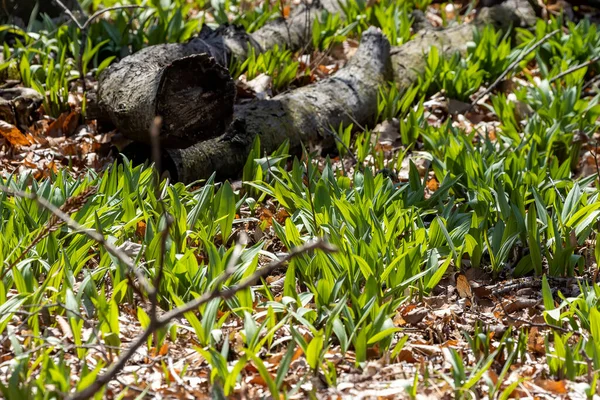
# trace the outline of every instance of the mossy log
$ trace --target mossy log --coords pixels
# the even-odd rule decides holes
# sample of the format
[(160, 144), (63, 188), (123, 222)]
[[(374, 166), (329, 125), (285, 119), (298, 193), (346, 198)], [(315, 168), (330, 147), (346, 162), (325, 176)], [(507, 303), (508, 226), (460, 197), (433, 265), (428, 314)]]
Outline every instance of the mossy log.
[[(400, 90), (406, 89), (415, 82), (419, 74), (425, 70), (427, 52), (434, 46), (446, 53), (465, 52), (469, 41), (473, 41), (474, 25), (462, 25), (442, 30), (425, 29), (418, 34), (416, 38), (401, 46), (391, 48), (389, 60), (383, 49), (380, 32), (370, 29), (363, 39), (355, 57), (342, 69), (331, 78), (267, 100), (253, 102), (236, 109), (233, 123), (224, 135), (184, 149), (166, 150), (164, 164), (169, 170), (173, 179), (188, 183), (195, 180), (208, 177), (215, 171), (221, 179), (236, 176), (244, 164), (252, 141), (256, 135), (260, 135), (262, 148), (268, 153), (272, 152), (285, 140), (289, 140), (293, 148), (298, 148), (299, 144), (331, 137), (328, 133), (331, 126), (336, 127), (341, 123), (368, 124), (376, 115), (377, 91), (380, 84), (393, 79)], [(526, 0), (509, 0), (500, 5), (481, 11), (474, 24), (492, 24), (499, 27), (532, 25), (535, 21), (535, 13)], [(393, 70), (390, 76), (387, 67), (389, 61)], [(382, 47), (373, 51), (374, 43)]]

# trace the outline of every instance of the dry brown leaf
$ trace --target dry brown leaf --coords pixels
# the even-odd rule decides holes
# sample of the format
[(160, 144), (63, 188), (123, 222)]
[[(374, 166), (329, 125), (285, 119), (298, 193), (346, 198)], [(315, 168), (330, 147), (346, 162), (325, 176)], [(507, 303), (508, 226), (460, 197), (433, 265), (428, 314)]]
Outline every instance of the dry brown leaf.
[(537, 299), (533, 299), (519, 297), (505, 305), (504, 310), (507, 313), (513, 313), (525, 309), (534, 307), (541, 302)]
[(161, 356), (163, 356), (167, 354), (168, 352), (169, 346), (167, 342), (165, 342), (161, 347), (158, 354)]
[(79, 125), (80, 112), (78, 110), (74, 110), (69, 113), (65, 118), (65, 120), (62, 126), (62, 130), (64, 135), (67, 136), (71, 136), (75, 131)]
[(427, 181), (427, 187), (430, 191), (435, 192), (439, 187), (440, 186), (439, 183), (435, 177)]
[(427, 309), (423, 307), (419, 307), (419, 308), (412, 309), (407, 312), (403, 312), (402, 314), (402, 318), (407, 322), (410, 324), (414, 325), (420, 322), (426, 317), (428, 313)]
[(65, 318), (59, 315), (56, 318), (57, 323), (64, 336), (70, 340), (73, 338), (73, 335), (70, 327), (68, 323), (65, 319)]
[(528, 350), (535, 354), (540, 355), (544, 355), (546, 351), (544, 342), (544, 338), (540, 335), (537, 327), (532, 327), (530, 330), (528, 340), (527, 347), (528, 345)]
[(419, 356), (415, 357), (415, 354), (409, 350), (405, 349), (402, 349), (398, 355), (396, 361), (399, 362), (416, 363), (418, 362), (423, 358)]
[(252, 384), (256, 384), (265, 387), (267, 387), (267, 383), (266, 382), (262, 377), (261, 375), (257, 374), (256, 375), (246, 378), (246, 383)]
[(46, 135), (51, 137), (68, 136), (72, 135), (78, 126), (80, 114), (79, 110), (75, 110), (63, 113), (49, 125)]
[(275, 215), (275, 218), (278, 223), (282, 225), (284, 224), (286, 219), (290, 217), (289, 213), (283, 208), (279, 208)]
[(57, 117), (53, 122), (51, 122), (46, 132), (46, 135), (52, 137), (58, 137), (62, 136), (62, 128), (67, 116), (68, 116), (68, 113), (63, 113)]
[(33, 168), (31, 169), (37, 168), (37, 165), (28, 158), (27, 158), (23, 160), (23, 165), (29, 168)]
[(498, 375), (492, 369), (488, 369), (487, 372), (486, 372), (491, 381), (495, 384), (493, 385), (497, 384), (498, 380)]
[(11, 145), (16, 146), (27, 146), (31, 143), (29, 139), (15, 126), (8, 123), (6, 121), (0, 120), (0, 133)]
[(303, 353), (302, 348), (300, 347), (297, 348), (292, 358), (292, 361), (294, 361), (301, 357)]
[(456, 288), (458, 293), (461, 298), (472, 298), (472, 291), (471, 286), (468, 280), (464, 274), (459, 274), (456, 278)]
[(257, 214), (258, 215), (260, 220), (264, 223), (264, 228), (268, 228), (272, 225), (273, 213), (272, 211), (265, 207), (259, 207)]
[(147, 226), (145, 222), (143, 221), (139, 221), (136, 226), (136, 234), (140, 237), (145, 237), (146, 229)]
[(554, 394), (564, 394), (568, 393), (565, 380), (557, 381), (552, 380), (538, 379), (534, 383), (543, 389), (550, 392)]

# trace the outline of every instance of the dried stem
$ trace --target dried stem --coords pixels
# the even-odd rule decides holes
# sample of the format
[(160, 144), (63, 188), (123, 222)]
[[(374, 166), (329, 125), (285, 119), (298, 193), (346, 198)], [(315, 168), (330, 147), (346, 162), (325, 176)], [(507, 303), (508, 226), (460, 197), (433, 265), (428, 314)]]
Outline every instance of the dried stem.
[(600, 61), (600, 55), (594, 57), (589, 60), (578, 65), (576, 65), (562, 72), (551, 79), (550, 78), (550, 83), (551, 83), (564, 77), (583, 68), (587, 67), (596, 62)]
[(560, 32), (560, 29), (557, 29), (547, 34), (527, 49), (523, 50), (517, 59), (512, 63), (508, 67), (491, 85), (472, 102), (467, 112), (471, 110), (481, 99), (487, 95), (501, 82), (505, 79), (508, 74), (532, 52), (555, 35)]
[(135, 265), (132, 259), (120, 249), (106, 240), (101, 233), (94, 229), (89, 229), (75, 221), (59, 208), (55, 206), (47, 200), (39, 196), (35, 193), (30, 193), (9, 188), (0, 184), (0, 191), (3, 191), (10, 195), (35, 201), (38, 205), (47, 210), (59, 219), (63, 221), (68, 227), (77, 232), (81, 232), (104, 247), (106, 251), (115, 257), (127, 267), (129, 271), (134, 273), (140, 284), (146, 291), (147, 293), (151, 293), (153, 289), (145, 277)]
[(252, 286), (258, 281), (282, 266), (296, 256), (310, 252), (318, 249), (329, 253), (337, 250), (322, 240), (317, 241), (292, 249), (288, 255), (277, 261), (271, 263), (267, 266), (257, 271), (234, 287), (219, 290), (219, 286), (231, 276), (235, 270), (231, 265), (216, 279), (214, 290), (210, 291), (180, 307), (174, 309), (159, 317), (150, 315), (150, 322), (146, 330), (135, 339), (124, 354), (107, 370), (96, 378), (94, 382), (84, 389), (71, 395), (69, 400), (82, 400), (91, 398), (105, 385), (115, 378), (135, 353), (156, 330), (166, 325), (174, 319), (181, 317), (186, 313), (196, 310), (200, 306), (218, 298), (223, 299), (231, 298), (238, 292)]
[(81, 31), (81, 39), (79, 49), (78, 70), (82, 85), (84, 96), (87, 91), (87, 87), (84, 74), (83, 58), (87, 44), (88, 34), (88, 28), (92, 22), (104, 13), (116, 10), (124, 9), (143, 8), (143, 6), (137, 5), (126, 5), (109, 7), (98, 11), (91, 16), (82, 24), (75, 16), (68, 7), (67, 8), (61, 0), (53, 0), (58, 6), (62, 8), (65, 13), (71, 20)]

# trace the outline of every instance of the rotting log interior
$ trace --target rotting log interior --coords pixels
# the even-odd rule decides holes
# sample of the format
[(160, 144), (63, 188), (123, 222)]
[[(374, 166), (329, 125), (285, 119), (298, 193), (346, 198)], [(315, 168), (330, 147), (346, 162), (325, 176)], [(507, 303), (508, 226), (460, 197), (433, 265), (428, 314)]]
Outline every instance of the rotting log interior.
[[(206, 138), (215, 137), (223, 133), (231, 121), (235, 99), (235, 84), (226, 71), (222, 68), (216, 67), (210, 62), (208, 54), (200, 54), (186, 57), (175, 61), (164, 69), (158, 91), (155, 114), (161, 116), (164, 128), (162, 142), (170, 147), (188, 147), (196, 143), (199, 136)], [(194, 62), (199, 58), (204, 61)]]
[[(185, 147), (221, 134), (226, 128), (223, 123), (228, 121), (233, 113), (235, 87), (227, 73), (223, 72), (233, 56), (241, 60), (247, 57), (250, 47), (261, 53), (278, 45), (297, 50), (310, 41), (313, 21), (324, 8), (316, 1), (309, 5), (300, 5), (288, 19), (277, 19), (266, 24), (251, 35), (234, 26), (223, 26), (215, 30), (205, 27), (198, 36), (186, 43), (166, 44), (148, 47), (107, 68), (100, 77), (97, 102), (100, 108), (93, 114), (97, 118), (110, 120), (126, 137), (139, 142), (149, 143), (149, 129), (156, 115), (161, 115), (166, 122), (160, 132), (162, 144), (166, 147)], [(158, 87), (164, 78), (181, 88), (188, 86), (187, 90), (181, 90)], [(168, 68), (178, 69), (182, 75), (163, 78)], [(181, 65), (179, 59), (203, 54), (214, 60), (189, 58)], [(194, 72), (186, 73), (186, 68)]]
[[(98, 104), (123, 135), (133, 140), (146, 143), (150, 142), (149, 132), (157, 114), (168, 120), (168, 124), (163, 124), (160, 134), (161, 144), (166, 147), (185, 147), (222, 133), (223, 119), (232, 114), (235, 97), (235, 85), (227, 69), (207, 54), (208, 47), (199, 42), (194, 45), (180, 46), (170, 44), (155, 46), (140, 51), (107, 68), (100, 77), (98, 92)], [(190, 120), (176, 119), (183, 114), (194, 117), (192, 110), (186, 109), (194, 106), (197, 115)], [(216, 108), (220, 110), (217, 114), (213, 113)], [(174, 88), (166, 87), (177, 83)], [(175, 75), (181, 73), (180, 78)]]

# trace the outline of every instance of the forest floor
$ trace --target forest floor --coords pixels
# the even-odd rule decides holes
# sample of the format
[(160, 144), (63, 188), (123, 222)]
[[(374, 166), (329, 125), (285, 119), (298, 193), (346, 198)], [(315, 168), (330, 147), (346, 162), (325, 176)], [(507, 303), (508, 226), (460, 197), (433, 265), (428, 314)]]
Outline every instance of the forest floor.
[[(502, 32), (481, 26), (463, 55), (430, 50), (425, 71), (411, 89), (400, 93), (393, 85), (381, 85), (374, 124), (335, 127), (336, 148), (326, 150), (312, 143), (298, 154), (285, 143), (274, 153), (265, 155), (256, 139), (240, 178), (223, 182), (213, 177), (187, 185), (162, 179), (150, 162), (140, 164), (118, 154), (132, 142), (110, 126), (85, 117), (88, 105), (78, 71), (79, 31), (69, 20), (33, 22), (26, 27), (3, 25), (4, 52), (0, 64), (0, 172), (0, 391), (5, 398), (73, 398), (98, 382), (98, 396), (108, 398), (566, 398), (596, 398), (600, 371), (600, 286), (596, 283), (600, 256), (599, 230), (600, 38), (597, 9), (547, 1), (535, 26)], [(252, 102), (330, 78), (355, 54), (362, 32), (376, 25), (397, 46), (414, 38), (412, 11), (420, 9), (430, 25), (441, 28), (471, 22), (480, 9), (475, 3), (383, 0), (369, 3), (349, 2), (345, 17), (323, 14), (311, 33), (311, 43), (298, 52), (278, 48), (228, 66), (237, 86), (238, 103)], [(153, 44), (186, 41), (204, 24), (238, 23), (251, 33), (273, 18), (287, 17), (297, 4), (278, 3), (157, 1), (129, 1), (143, 8), (112, 10), (90, 25), (85, 55), (86, 90), (95, 92), (99, 73), (121, 57)], [(117, 2), (89, 0), (80, 2), (88, 13)], [(16, 89), (21, 100), (9, 97)]]

